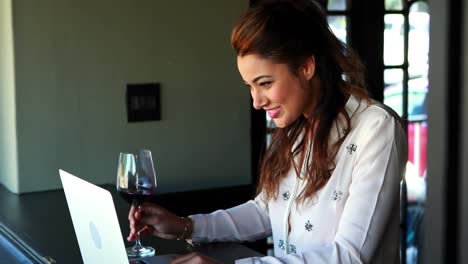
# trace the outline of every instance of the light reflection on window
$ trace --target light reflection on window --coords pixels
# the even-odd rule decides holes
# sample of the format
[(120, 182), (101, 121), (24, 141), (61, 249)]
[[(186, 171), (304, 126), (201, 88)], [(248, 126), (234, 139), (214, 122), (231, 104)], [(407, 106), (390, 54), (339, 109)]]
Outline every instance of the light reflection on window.
[(339, 39), (344, 43), (347, 43), (347, 20), (345, 15), (337, 15), (335, 16), (328, 16), (328, 22), (330, 27), (332, 31), (335, 35)]
[(385, 25), (384, 36), (384, 65), (399, 65), (403, 64), (404, 60), (404, 32), (403, 28), (404, 20), (404, 16), (400, 14), (387, 14), (384, 18)]
[(385, 9), (388, 10), (401, 10), (403, 9), (403, 5), (402, 0), (385, 0)]
[(346, 0), (329, 0), (328, 3), (327, 9), (331, 11), (343, 11), (347, 9), (347, 7)]

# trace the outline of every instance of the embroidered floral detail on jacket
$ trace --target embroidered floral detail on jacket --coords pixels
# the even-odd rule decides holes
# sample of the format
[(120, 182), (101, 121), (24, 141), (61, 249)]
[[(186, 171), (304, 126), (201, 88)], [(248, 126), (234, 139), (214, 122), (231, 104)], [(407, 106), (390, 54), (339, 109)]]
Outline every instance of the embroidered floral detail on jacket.
[(357, 148), (357, 145), (353, 144), (351, 144), (347, 146), (346, 149), (347, 149), (349, 154), (352, 155), (354, 151), (355, 152)]
[(337, 190), (333, 191), (332, 199), (335, 201), (340, 201), (342, 197), (342, 194), (344, 194), (340, 191), (335, 191)]
[(284, 240), (279, 240), (278, 247), (283, 250), (285, 250), (285, 245)]
[(294, 245), (290, 245), (290, 251), (289, 249), (290, 253), (295, 254), (297, 254), (296, 247)]
[(290, 196), (290, 192), (288, 191), (284, 191), (286, 192), (283, 192), (282, 196), (284, 201), (285, 201), (289, 200)]
[(305, 229), (310, 232), (311, 231), (312, 231), (313, 226), (310, 222), (309, 220), (308, 220), (305, 225)]

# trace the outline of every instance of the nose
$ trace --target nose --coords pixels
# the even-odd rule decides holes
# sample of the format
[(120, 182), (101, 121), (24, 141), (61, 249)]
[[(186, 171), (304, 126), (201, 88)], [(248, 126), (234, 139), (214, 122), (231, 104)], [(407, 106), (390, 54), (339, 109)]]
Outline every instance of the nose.
[(267, 103), (268, 100), (267, 99), (265, 95), (260, 91), (257, 90), (259, 89), (252, 89), (251, 94), (253, 101), (253, 107), (258, 110), (262, 109)]

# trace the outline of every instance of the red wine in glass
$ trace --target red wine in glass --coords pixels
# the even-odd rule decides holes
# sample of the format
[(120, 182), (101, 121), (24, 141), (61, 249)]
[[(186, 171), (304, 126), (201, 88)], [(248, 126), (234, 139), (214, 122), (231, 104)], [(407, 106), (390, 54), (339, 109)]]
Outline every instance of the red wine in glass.
[(155, 194), (151, 191), (142, 191), (134, 192), (126, 190), (120, 190), (119, 193), (122, 198), (126, 201), (131, 204), (134, 203), (138, 206), (146, 202), (151, 202), (151, 197)]
[[(142, 203), (150, 201), (156, 190), (157, 185), (155, 172), (150, 150), (141, 150), (136, 153), (120, 153), (117, 174), (117, 179), (116, 186), (117, 190), (124, 200), (130, 203), (135, 203), (136, 206), (140, 206)], [(154, 248), (142, 245), (138, 233), (138, 237), (133, 247), (127, 249), (127, 254), (129, 258), (141, 258), (154, 256), (155, 252)]]

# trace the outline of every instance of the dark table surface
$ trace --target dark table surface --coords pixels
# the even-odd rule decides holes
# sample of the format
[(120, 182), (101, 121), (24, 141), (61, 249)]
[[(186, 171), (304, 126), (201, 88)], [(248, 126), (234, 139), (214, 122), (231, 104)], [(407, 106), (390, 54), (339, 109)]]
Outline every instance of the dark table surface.
[[(59, 190), (18, 195), (14, 194), (10, 192), (0, 185), (0, 221), (42, 256), (47, 256), (59, 263), (82, 263), (81, 255), (68, 208), (63, 190)], [(141, 243), (150, 245), (154, 247), (158, 255), (171, 254), (183, 254), (189, 252), (185, 241), (165, 240), (154, 237), (143, 237)], [(121, 238), (125, 241), (126, 247), (131, 245), (125, 240), (128, 233), (128, 221), (127, 216), (130, 206), (117, 193), (114, 186), (108, 185), (102, 187), (110, 191), (113, 197), (119, 221), (120, 227), (123, 233)], [(261, 255), (243, 246), (231, 246), (234, 251), (238, 251), (245, 255)], [(219, 247), (212, 246), (207, 249), (215, 248), (212, 252), (217, 253)], [(206, 251), (206, 247), (200, 249)]]

